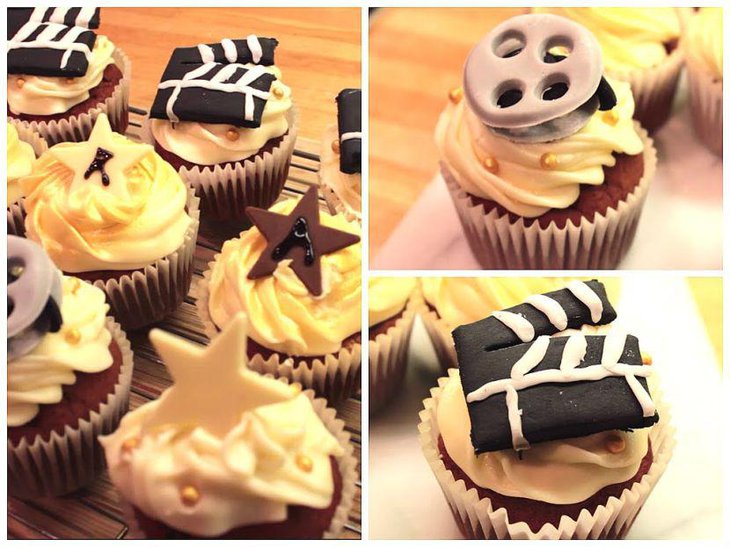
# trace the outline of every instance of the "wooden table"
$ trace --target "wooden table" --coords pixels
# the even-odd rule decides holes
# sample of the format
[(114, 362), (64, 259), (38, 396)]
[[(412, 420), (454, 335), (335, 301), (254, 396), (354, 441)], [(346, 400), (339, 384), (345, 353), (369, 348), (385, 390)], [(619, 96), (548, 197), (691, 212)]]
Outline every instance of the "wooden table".
[(463, 62), (473, 45), (496, 24), (525, 10), (518, 8), (433, 8), (387, 8), (376, 11), (370, 22), (370, 79), (369, 124), (370, 251), (372, 257), (389, 236), (436, 171), (438, 160), (433, 132), (438, 116), (446, 103), (448, 91), (461, 83)]

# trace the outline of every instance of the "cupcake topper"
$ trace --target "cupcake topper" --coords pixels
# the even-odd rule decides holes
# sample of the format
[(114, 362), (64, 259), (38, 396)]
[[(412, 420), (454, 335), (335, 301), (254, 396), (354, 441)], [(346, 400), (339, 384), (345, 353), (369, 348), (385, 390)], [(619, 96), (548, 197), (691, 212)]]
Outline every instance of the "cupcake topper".
[(277, 78), (264, 68), (274, 64), (274, 51), (279, 42), (275, 39), (251, 35), (244, 39), (225, 39), (215, 44), (201, 44), (195, 47), (175, 48), (162, 77), (150, 113), (151, 118), (171, 120), (171, 122), (188, 121), (207, 123), (227, 124), (239, 127), (255, 128), (260, 126), (264, 107), (270, 96), (271, 84)]
[(477, 453), (512, 448), (522, 451), (534, 443), (583, 436), (607, 430), (648, 427), (659, 420), (650, 395), (646, 379), (651, 374), (651, 368), (643, 364), (638, 339), (613, 328), (608, 335), (588, 336), (580, 333), (556, 337), (549, 335), (587, 325), (604, 325), (617, 317), (607, 298), (604, 286), (596, 280), (585, 283), (580, 281), (571, 282), (565, 289), (531, 297), (524, 303), (469, 325), (460, 326), (453, 332), (463, 387), (470, 416), (472, 445)]
[(340, 160), (340, 171), (348, 174), (361, 173), (361, 141), (362, 137), (361, 126), (361, 89), (344, 89), (337, 95), (339, 148)]
[(320, 214), (316, 187), (310, 187), (293, 210), (287, 215), (252, 207), (246, 208), (246, 213), (267, 241), (266, 247), (248, 274), (249, 279), (256, 279), (272, 275), (280, 262), (285, 259), (291, 259), (290, 267), (312, 295), (318, 296), (322, 294), (322, 283), (320, 258), (325, 255), (347, 247), (361, 241), (357, 235), (327, 227), (320, 223)]
[(542, 142), (559, 139), (574, 133), (584, 126), (598, 107), (605, 110), (615, 107), (615, 95), (602, 76), (603, 67), (600, 47), (595, 37), (584, 27), (568, 19), (550, 14), (528, 14), (511, 18), (497, 26), (474, 47), (466, 62), (464, 73), (464, 93), (469, 105), (486, 126), (496, 133), (516, 142)]
[(61, 274), (39, 245), (27, 239), (14, 236), (7, 236), (8, 259), (7, 282), (8, 314), (7, 319), (8, 341), (8, 358), (12, 360), (28, 353), (38, 344), (47, 332), (56, 332), (60, 330), (62, 323), (60, 310), (62, 298)]

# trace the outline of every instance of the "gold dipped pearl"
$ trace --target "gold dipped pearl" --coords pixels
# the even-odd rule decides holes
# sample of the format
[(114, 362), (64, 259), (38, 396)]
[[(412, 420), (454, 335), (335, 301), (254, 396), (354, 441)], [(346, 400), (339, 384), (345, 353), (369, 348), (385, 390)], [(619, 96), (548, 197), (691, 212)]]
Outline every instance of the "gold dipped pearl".
[(643, 364), (648, 366), (652, 365), (653, 361), (653, 360), (650, 354), (642, 352), (641, 355)]
[(75, 78), (70, 77), (68, 77), (64, 79), (67, 84), (73, 84), (75, 80)]
[(334, 153), (339, 154), (340, 152), (340, 144), (339, 139), (334, 139), (331, 146)]
[(613, 110), (608, 110), (610, 111), (606, 111), (603, 115), (603, 121), (607, 124), (613, 126), (614, 126), (618, 123), (619, 119), (618, 114)]
[(67, 343), (71, 345), (75, 345), (79, 343), (81, 339), (81, 334), (79, 330), (75, 328), (71, 328), (66, 331), (64, 335), (64, 338)]
[(229, 128), (226, 133), (226, 137), (229, 141), (234, 142), (238, 140), (240, 135), (239, 132), (236, 128)]
[(25, 79), (21, 78), (18, 78), (16, 81), (16, 86), (20, 89), (22, 89), (24, 86), (26, 82)]
[(559, 161), (557, 156), (553, 153), (548, 152), (544, 154), (540, 157), (540, 164), (543, 168), (548, 169), (553, 169), (558, 166)]
[(626, 443), (623, 437), (616, 435), (610, 435), (606, 440), (605, 446), (607, 451), (613, 454), (617, 454), (625, 451)]
[(121, 448), (122, 452), (126, 454), (131, 453), (139, 444), (139, 439), (136, 437), (130, 437), (123, 442)]
[(499, 170), (499, 163), (493, 156), (488, 156), (483, 159), (482, 164), (484, 168), (493, 174), (497, 174)]
[(450, 90), (448, 96), (450, 101), (455, 104), (459, 103), (463, 97), (463, 88), (459, 86), (460, 87), (455, 87)]
[(276, 87), (272, 87), (271, 92), (273, 93), (274, 97), (278, 99), (282, 99), (283, 98), (285, 94), (283, 89), (279, 86), (274, 86)]
[(296, 464), (302, 471), (307, 472), (311, 472), (313, 466), (313, 462), (311, 458), (303, 454), (298, 454), (295, 459)]
[(81, 281), (77, 278), (71, 278), (69, 287), (72, 294), (76, 294), (76, 293), (80, 287), (81, 283)]
[(180, 498), (183, 504), (187, 506), (192, 506), (198, 503), (200, 499), (201, 495), (198, 489), (192, 485), (188, 485), (181, 488), (180, 493)]

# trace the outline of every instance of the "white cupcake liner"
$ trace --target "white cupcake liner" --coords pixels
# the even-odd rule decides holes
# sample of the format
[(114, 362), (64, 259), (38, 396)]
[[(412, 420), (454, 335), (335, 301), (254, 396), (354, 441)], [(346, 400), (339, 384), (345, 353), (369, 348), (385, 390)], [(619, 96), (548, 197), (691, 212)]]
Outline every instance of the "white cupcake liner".
[(627, 251), (634, 238), (648, 188), (656, 170), (656, 152), (652, 140), (641, 126), (635, 121), (636, 130), (644, 144), (644, 173), (636, 188), (614, 208), (610, 208), (603, 214), (595, 214), (593, 221), (583, 216), (578, 227), (569, 220), (562, 229), (554, 223), (543, 229), (536, 220), (528, 227), (523, 219), (511, 222), (508, 214), (500, 216), (495, 208), (485, 215), (483, 206), (475, 203), (450, 174), (446, 165), (442, 163), (442, 173), (454, 203), (468, 243), (475, 257), (484, 269), (615, 269)]
[(115, 49), (112, 55), (113, 61), (122, 73), (122, 78), (112, 93), (104, 102), (99, 104), (82, 114), (59, 120), (43, 121), (25, 121), (9, 116), (8, 121), (17, 127), (25, 127), (37, 132), (46, 140), (49, 146), (62, 142), (80, 142), (88, 140), (96, 119), (100, 113), (107, 113), (112, 129), (118, 133), (124, 134), (128, 125), (129, 91), (131, 76), (131, 62), (128, 56), (115, 44)]
[[(189, 168), (181, 167), (178, 171), (182, 179), (193, 187), (201, 201), (201, 209), (204, 219), (221, 220), (232, 220), (246, 218), (244, 211), (247, 206), (269, 208), (283, 191), (287, 178), (298, 131), (298, 112), (294, 106), (287, 114), (289, 128), (281, 142), (270, 151), (232, 164)], [(142, 139), (149, 144), (155, 145), (148, 116), (143, 122)]]
[(652, 133), (667, 121), (671, 113), (672, 105), (684, 59), (684, 55), (681, 43), (677, 45), (663, 62), (654, 67), (642, 69), (608, 71), (609, 76), (630, 83), (635, 103), (635, 112), (634, 116), (648, 132)]
[(723, 135), (723, 82), (715, 80), (703, 67), (697, 65), (688, 57), (687, 68), (690, 98), (690, 103), (693, 125), (698, 136), (714, 154), (722, 157)]
[(444, 319), (433, 309), (429, 306), (421, 293), (418, 297), (420, 301), (417, 304), (420, 317), (430, 339), (440, 365), (444, 371), (450, 368), (457, 368), (457, 357), (451, 332), (452, 330)]
[[(438, 380), (438, 387), (431, 389), (431, 398), (424, 400), (424, 410), (420, 411), (419, 437), (423, 452), (445, 496), (453, 515), (463, 534), (470, 538), (487, 539), (590, 539), (623, 538), (652, 490), (663, 473), (671, 457), (675, 442), (670, 413), (666, 405), (662, 404), (661, 393), (652, 393), (660, 415), (660, 421), (652, 427), (649, 435), (653, 457), (653, 462), (646, 474), (629, 488), (625, 489), (619, 498), (611, 497), (593, 513), (583, 510), (577, 520), (563, 515), (557, 528), (549, 523), (534, 533), (525, 522), (510, 522), (507, 509), (493, 509), (489, 498), (480, 499), (475, 488), (467, 489), (464, 481), (455, 479), (451, 471), (447, 470), (440, 456), (438, 446), (439, 431), (437, 417), (438, 404), (444, 386), (448, 379), (443, 377)], [(448, 372), (450, 377), (457, 373), (453, 369)]]
[[(278, 378), (285, 378), (292, 383), (296, 382), (307, 388), (313, 389), (317, 394), (326, 398), (333, 406), (356, 394), (360, 387), (361, 373), (361, 344), (357, 343), (350, 349), (342, 348), (336, 353), (329, 354), (321, 358), (307, 358), (307, 360), (295, 357), (287, 357), (282, 360), (282, 356), (275, 351), (267, 360), (259, 353), (249, 359), (249, 368), (263, 374), (269, 374)], [(196, 281), (193, 290), (199, 317), (203, 324), (206, 335), (212, 340), (220, 332), (212, 320), (208, 307), (209, 297), (209, 285), (212, 269), (221, 254), (216, 254), (207, 271), (203, 274), (203, 278)]]
[[(308, 389), (303, 392), (311, 401), (315, 411), (328, 431), (333, 435), (344, 450), (344, 455), (336, 459), (342, 482), (341, 498), (328, 529), (323, 535), (323, 539), (338, 539), (345, 525), (349, 520), (349, 515), (353, 507), (357, 490), (358, 474), (358, 462), (354, 454), (354, 448), (350, 441), (350, 434), (346, 431), (344, 421), (336, 417), (336, 411), (330, 407), (325, 399), (318, 398), (312, 390)], [(126, 539), (144, 539), (146, 536), (135, 517), (134, 510), (130, 502), (124, 499), (119, 500), (129, 529)], [(284, 378), (278, 379), (285, 383), (293, 383)]]
[(14, 235), (22, 237), (25, 237), (25, 229), (24, 224), (26, 213), (24, 207), (24, 198), (21, 198), (7, 206), (7, 231), (8, 235)]
[(35, 154), (36, 158), (40, 157), (49, 148), (48, 144), (41, 134), (36, 131), (32, 128), (26, 125), (14, 124), (14, 126), (18, 134), (19, 139), (24, 142), (31, 145)]
[[(104, 291), (111, 308), (111, 312), (123, 327), (128, 330), (136, 329), (161, 320), (175, 310), (183, 301), (189, 291), (194, 270), (193, 262), (199, 224), (199, 200), (188, 186), (187, 213), (192, 220), (185, 234), (183, 243), (176, 251), (155, 261), (141, 269), (114, 279), (93, 281), (93, 285)], [(86, 274), (93, 275), (93, 271)]]
[(122, 359), (121, 369), (114, 390), (96, 411), (91, 412), (88, 420), (81, 420), (73, 426), (66, 425), (62, 434), (52, 431), (47, 441), (38, 436), (31, 444), (25, 438), (15, 447), (8, 440), (8, 494), (23, 499), (63, 495), (79, 489), (91, 482), (105, 467), (104, 452), (97, 440), (99, 436), (109, 434), (115, 430), (122, 416), (127, 412), (133, 367), (133, 355), (130, 344), (120, 326), (111, 317), (107, 317), (107, 326), (120, 350)]
[(368, 341), (369, 375), (369, 412), (371, 416), (384, 407), (399, 390), (405, 376), (410, 341), (413, 326), (417, 311), (417, 301), (411, 296), (394, 325), (389, 327), (386, 332), (377, 334), (375, 338)]

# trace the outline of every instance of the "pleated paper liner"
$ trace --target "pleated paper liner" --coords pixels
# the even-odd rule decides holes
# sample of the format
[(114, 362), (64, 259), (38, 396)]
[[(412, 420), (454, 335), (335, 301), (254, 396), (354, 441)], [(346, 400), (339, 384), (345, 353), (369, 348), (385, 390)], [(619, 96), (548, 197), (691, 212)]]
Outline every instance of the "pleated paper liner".
[(133, 356), (130, 344), (118, 323), (108, 316), (107, 327), (121, 351), (122, 363), (118, 379), (113, 391), (97, 411), (92, 411), (87, 420), (81, 420), (76, 424), (66, 425), (62, 434), (53, 431), (47, 441), (38, 436), (31, 444), (25, 438), (15, 447), (8, 440), (8, 493), (13, 496), (26, 499), (64, 495), (79, 489), (90, 483), (105, 467), (104, 452), (97, 440), (98, 436), (108, 434), (116, 429), (122, 417), (128, 410), (130, 389), (133, 367)]
[(687, 66), (692, 120), (696, 134), (713, 153), (722, 157), (723, 134), (723, 82), (716, 80), (702, 67), (698, 66), (688, 58)]
[(644, 173), (636, 188), (614, 208), (610, 208), (603, 214), (595, 214), (593, 221), (582, 218), (579, 227), (568, 221), (562, 229), (552, 222), (547, 228), (540, 227), (538, 222), (533, 222), (528, 228), (522, 218), (513, 223), (507, 214), (501, 216), (495, 208), (485, 215), (483, 206), (475, 203), (450, 174), (446, 165), (442, 163), (441, 172), (451, 195), (468, 243), (476, 259), (484, 269), (615, 269), (625, 255), (633, 241), (647, 192), (656, 169), (656, 152), (652, 140), (641, 126), (635, 121), (636, 129), (644, 144)]
[[(357, 343), (350, 349), (342, 347), (337, 353), (328, 354), (322, 358), (303, 360), (296, 357), (288, 357), (282, 360), (276, 351), (268, 359), (258, 353), (249, 359), (249, 368), (263, 374), (269, 374), (278, 378), (285, 378), (292, 383), (296, 382), (307, 388), (312, 389), (320, 396), (325, 397), (331, 404), (335, 405), (356, 394), (360, 386), (361, 356), (361, 344)], [(213, 266), (220, 255), (216, 254), (207, 271), (203, 274), (203, 278), (197, 281), (193, 289), (193, 295), (196, 299), (196, 307), (207, 336), (211, 339), (218, 335), (219, 331), (213, 322), (208, 308), (209, 294), (209, 284)]]
[(444, 372), (450, 368), (457, 368), (457, 357), (451, 332), (453, 328), (450, 328), (445, 320), (441, 318), (437, 311), (428, 306), (421, 293), (414, 297), (417, 309), (435, 352), (440, 366)]
[[(246, 219), (245, 208), (251, 206), (268, 209), (277, 199), (283, 191), (287, 178), (298, 130), (298, 112), (294, 106), (287, 114), (289, 129), (280, 142), (270, 151), (239, 162), (193, 168), (181, 167), (178, 171), (183, 180), (194, 188), (201, 201), (201, 211), (204, 219), (220, 221)], [(155, 141), (151, 131), (149, 116), (144, 118), (141, 136), (143, 141), (153, 145)]]
[(115, 64), (122, 71), (122, 77), (110, 96), (106, 100), (82, 114), (60, 120), (27, 122), (9, 117), (8, 121), (17, 127), (23, 126), (39, 133), (47, 142), (50, 147), (61, 142), (80, 142), (88, 140), (96, 119), (100, 113), (107, 113), (112, 129), (117, 133), (124, 134), (128, 125), (129, 111), (129, 89), (131, 77), (131, 62), (128, 56), (115, 44), (115, 50), (112, 55)]
[(25, 231), (24, 222), (26, 213), (23, 204), (25, 198), (21, 198), (7, 206), (7, 231), (8, 235), (14, 235), (22, 237), (25, 237)]
[(336, 192), (330, 187), (324, 184), (320, 184), (321, 193), (324, 198), (330, 212), (333, 215), (340, 213), (350, 222), (356, 221), (361, 223), (361, 217), (355, 214), (348, 208), (344, 204)]
[[(671, 457), (675, 442), (670, 413), (659, 392), (655, 391), (653, 395), (661, 420), (652, 427), (649, 436), (653, 453), (653, 462), (646, 474), (629, 488), (625, 489), (620, 497), (611, 497), (592, 513), (587, 510), (582, 511), (576, 520), (566, 516), (562, 517), (557, 527), (548, 523), (535, 532), (525, 522), (511, 522), (506, 508), (494, 509), (488, 498), (479, 498), (476, 489), (467, 489), (463, 480), (456, 481), (451, 471), (447, 470), (439, 455), (438, 440), (440, 433), (437, 420), (437, 410), (443, 387), (449, 379), (442, 377), (431, 391), (431, 397), (424, 401), (424, 410), (420, 411), (419, 436), (423, 452), (441, 488), (459, 528), (466, 537), (472, 539), (517, 539), (524, 540), (545, 539), (549, 540), (566, 539), (619, 539), (625, 537), (639, 511), (664, 471)], [(457, 370), (451, 369), (448, 376), (453, 377)]]
[[(342, 479), (342, 493), (340, 502), (335, 511), (333, 519), (328, 529), (323, 535), (323, 539), (336, 539), (342, 532), (345, 525), (348, 521), (350, 512), (353, 506), (357, 488), (358, 474), (358, 465), (353, 446), (350, 442), (350, 435), (345, 429), (345, 423), (336, 416), (336, 411), (332, 408), (327, 406), (327, 401), (317, 397), (312, 390), (308, 389), (302, 392), (311, 400), (315, 411), (327, 429), (337, 440), (344, 450), (344, 455), (336, 460)], [(129, 500), (122, 499), (120, 494), (120, 501), (129, 530), (128, 539), (145, 539), (146, 535), (137, 521), (132, 507)], [(293, 383), (284, 378), (278, 379), (285, 383)]]
[[(348, 221), (356, 221), (361, 223), (361, 211), (355, 212), (351, 207), (347, 207), (337, 192), (330, 183), (332, 177), (329, 172), (334, 169), (327, 169), (324, 165), (330, 165), (329, 160), (333, 159), (332, 143), (338, 136), (337, 125), (332, 125), (326, 130), (320, 146), (320, 164), (318, 174), (320, 190), (330, 211), (333, 215), (339, 213), (343, 214)], [(340, 174), (338, 166), (333, 176), (337, 178)]]

